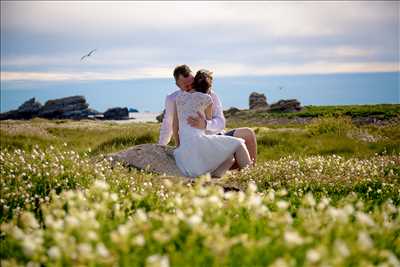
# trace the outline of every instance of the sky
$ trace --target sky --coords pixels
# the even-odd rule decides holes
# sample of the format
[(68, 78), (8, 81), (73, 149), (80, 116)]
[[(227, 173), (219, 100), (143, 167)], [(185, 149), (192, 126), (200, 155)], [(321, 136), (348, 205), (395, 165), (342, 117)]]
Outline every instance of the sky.
[[(370, 72), (387, 72), (400, 71), (399, 60), (400, 23), (399, 18), (400, 2), (371, 1), (291, 2), (233, 1), (210, 2), (148, 1), (129, 2), (83, 1), (54, 2), (26, 1), (1, 1), (1, 81), (29, 80), (48, 81), (79, 80), (125, 80), (139, 78), (160, 78), (171, 77), (175, 65), (187, 64), (194, 70), (205, 68), (220, 76), (269, 75)], [(93, 49), (97, 49), (91, 57), (79, 59)]]

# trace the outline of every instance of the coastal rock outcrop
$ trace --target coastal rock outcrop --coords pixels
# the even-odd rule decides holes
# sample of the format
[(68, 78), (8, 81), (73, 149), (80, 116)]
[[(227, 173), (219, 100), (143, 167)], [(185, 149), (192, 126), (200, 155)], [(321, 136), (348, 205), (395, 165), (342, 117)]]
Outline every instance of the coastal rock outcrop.
[(165, 108), (162, 113), (156, 117), (156, 119), (160, 124), (162, 122), (165, 114)]
[(119, 107), (116, 107), (108, 109), (103, 113), (103, 119), (112, 120), (120, 120), (129, 119), (129, 115), (128, 108), (126, 107), (123, 108)]
[(249, 109), (267, 109), (268, 107), (266, 96), (263, 94), (261, 94), (256, 92), (252, 92), (249, 97)]
[(294, 112), (301, 111), (302, 108), (300, 103), (298, 100), (294, 99), (289, 99), (287, 100), (279, 100), (278, 102), (274, 103), (269, 106), (269, 111), (272, 112)]
[(49, 100), (43, 105), (35, 100), (35, 98), (32, 98), (22, 104), (17, 110), (13, 110), (6, 112), (0, 114), (0, 120), (13, 119), (30, 119), (36, 117), (40, 117), (50, 119), (84, 119), (91, 115), (96, 115), (100, 113), (93, 109), (89, 108), (88, 109), (89, 105), (86, 101), (85, 97), (77, 95), (78, 96), (73, 96)]
[(12, 110), (4, 113), (0, 113), (0, 120), (5, 119), (30, 119), (37, 116), (42, 107), (41, 103), (35, 100), (35, 98), (31, 98), (25, 102), (16, 110)]
[(78, 96), (73, 96), (55, 99), (48, 100), (45, 104), (40, 110), (38, 115), (39, 117), (55, 119), (78, 119), (87, 118), (90, 112), (89, 108), (88, 110), (89, 105), (86, 101), (85, 97), (77, 95)]

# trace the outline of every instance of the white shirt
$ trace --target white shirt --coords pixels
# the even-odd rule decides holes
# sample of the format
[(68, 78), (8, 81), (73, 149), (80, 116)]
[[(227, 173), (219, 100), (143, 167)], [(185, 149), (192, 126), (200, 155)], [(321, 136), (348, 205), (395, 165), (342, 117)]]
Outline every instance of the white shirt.
[[(160, 130), (159, 140), (158, 144), (163, 145), (167, 145), (170, 141), (173, 134), (173, 127), (174, 105), (177, 95), (180, 90), (178, 90), (168, 95), (167, 96), (165, 102), (165, 112), (164, 116)], [(213, 101), (212, 108), (212, 120), (207, 120), (206, 129), (206, 134), (214, 134), (219, 133), (224, 131), (225, 125), (225, 118), (223, 112), (222, 105), (217, 95), (212, 91), (211, 91), (210, 95)]]

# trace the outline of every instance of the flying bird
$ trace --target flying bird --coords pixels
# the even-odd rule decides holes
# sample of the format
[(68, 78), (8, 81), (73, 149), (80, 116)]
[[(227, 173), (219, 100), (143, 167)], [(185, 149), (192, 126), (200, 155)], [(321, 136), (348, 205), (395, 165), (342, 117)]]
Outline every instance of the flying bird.
[(279, 86), (279, 89), (282, 90), (283, 88), (283, 86)]
[(86, 57), (87, 57), (91, 56), (93, 52), (97, 50), (98, 49), (95, 49), (91, 51), (87, 54), (81, 57), (81, 61)]

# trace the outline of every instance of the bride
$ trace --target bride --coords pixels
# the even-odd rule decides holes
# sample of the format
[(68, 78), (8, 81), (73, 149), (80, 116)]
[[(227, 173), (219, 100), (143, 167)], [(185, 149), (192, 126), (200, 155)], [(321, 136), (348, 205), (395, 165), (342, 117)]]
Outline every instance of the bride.
[(174, 156), (178, 167), (184, 176), (195, 177), (208, 173), (215, 177), (222, 177), (227, 170), (233, 165), (236, 159), (240, 169), (244, 168), (252, 164), (247, 148), (243, 139), (224, 135), (207, 135), (204, 129), (197, 129), (187, 124), (187, 117), (195, 115), (199, 112), (203, 113), (208, 120), (212, 115), (212, 99), (209, 93), (212, 83), (212, 73), (206, 70), (199, 70), (196, 74), (191, 90), (187, 92), (181, 90), (176, 98), (174, 108), (173, 135), (178, 147), (174, 151)]

